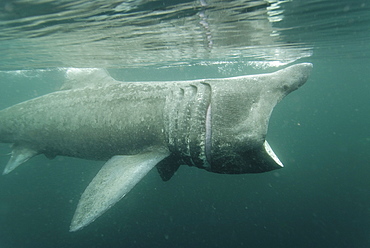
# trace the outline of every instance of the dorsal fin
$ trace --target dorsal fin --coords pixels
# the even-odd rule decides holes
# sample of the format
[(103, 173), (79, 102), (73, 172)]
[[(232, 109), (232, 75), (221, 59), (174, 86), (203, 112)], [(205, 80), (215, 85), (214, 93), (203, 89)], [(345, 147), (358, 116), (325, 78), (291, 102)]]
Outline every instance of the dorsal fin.
[(107, 84), (115, 83), (119, 82), (111, 77), (109, 73), (105, 69), (97, 68), (70, 68), (66, 71), (65, 75), (66, 81), (62, 86), (60, 90), (67, 90), (88, 87), (96, 87), (103, 86)]

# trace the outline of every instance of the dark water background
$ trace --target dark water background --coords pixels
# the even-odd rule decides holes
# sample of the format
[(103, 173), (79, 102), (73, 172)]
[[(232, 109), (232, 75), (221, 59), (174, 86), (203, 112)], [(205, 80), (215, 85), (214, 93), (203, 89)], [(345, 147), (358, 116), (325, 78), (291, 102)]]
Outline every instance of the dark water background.
[[(63, 247), (258, 247), (310, 248), (314, 247), (363, 248), (370, 247), (370, 54), (369, 43), (363, 42), (369, 31), (365, 29), (359, 35), (347, 28), (344, 36), (352, 37), (345, 41), (335, 43), (341, 36), (329, 38), (319, 34), (311, 43), (316, 46), (312, 56), (297, 60), (297, 62), (313, 62), (314, 69), (308, 82), (302, 88), (288, 96), (273, 110), (267, 139), (285, 165), (283, 169), (263, 174), (231, 175), (213, 174), (183, 165), (169, 182), (162, 182), (156, 171), (151, 171), (127, 196), (89, 226), (75, 233), (68, 232), (70, 222), (81, 194), (103, 163), (63, 157), (49, 160), (43, 156), (35, 157), (13, 172), (0, 178), (0, 248)], [(20, 69), (0, 72), (0, 109), (58, 89), (63, 80), (63, 70), (53, 68), (43, 71), (14, 71)], [(240, 63), (232, 65), (180, 67), (166, 69), (154, 67), (128, 69), (111, 68), (112, 76), (129, 80), (163, 80), (217, 77), (242, 74)], [(0, 165), (4, 167), (10, 157), (5, 155), (10, 152), (9, 146), (2, 144), (0, 148)], [(308, 39), (309, 35), (303, 32), (302, 37)], [(316, 16), (324, 15), (320, 9)], [(336, 23), (341, 22), (342, 14)]]

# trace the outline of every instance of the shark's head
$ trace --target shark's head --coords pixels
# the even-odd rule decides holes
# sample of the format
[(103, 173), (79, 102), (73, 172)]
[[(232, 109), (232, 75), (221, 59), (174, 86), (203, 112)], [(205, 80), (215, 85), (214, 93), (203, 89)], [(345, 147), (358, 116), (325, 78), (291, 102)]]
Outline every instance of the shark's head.
[[(206, 153), (207, 161), (209, 165), (206, 169), (211, 172), (232, 174), (265, 172), (283, 167), (283, 165), (275, 154), (265, 139), (267, 132), (269, 119), (274, 106), (284, 97), (291, 92), (297, 89), (305, 83), (313, 65), (306, 63), (289, 67), (274, 73), (254, 76), (236, 78), (222, 82), (219, 81), (212, 83), (212, 88), (211, 113), (208, 117), (209, 128), (208, 137), (206, 144)], [(224, 84), (228, 84), (226, 88)]]
[(312, 68), (312, 64), (302, 63), (273, 73), (249, 76), (245, 76), (221, 79), (214, 79), (200, 80), (191, 84), (183, 84), (178, 88), (174, 89), (166, 104), (166, 132), (170, 151), (182, 160), (179, 162), (201, 168), (211, 172), (227, 174), (254, 173), (269, 171), (283, 166), (265, 139), (267, 132), (269, 119), (273, 109), (278, 102), (288, 94), (297, 89), (305, 83)]

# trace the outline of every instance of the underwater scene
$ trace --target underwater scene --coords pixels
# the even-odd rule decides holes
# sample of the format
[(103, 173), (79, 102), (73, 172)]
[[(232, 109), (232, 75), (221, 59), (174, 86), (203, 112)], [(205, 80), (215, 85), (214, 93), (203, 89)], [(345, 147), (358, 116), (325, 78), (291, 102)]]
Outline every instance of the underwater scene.
[(342, 1), (324, 0), (236, 0), (232, 1), (212, 0), (109, 0), (2, 0), (0, 7), (0, 172), (0, 248), (165, 247), (238, 247), (363, 248), (370, 246), (370, 2), (363, 0)]

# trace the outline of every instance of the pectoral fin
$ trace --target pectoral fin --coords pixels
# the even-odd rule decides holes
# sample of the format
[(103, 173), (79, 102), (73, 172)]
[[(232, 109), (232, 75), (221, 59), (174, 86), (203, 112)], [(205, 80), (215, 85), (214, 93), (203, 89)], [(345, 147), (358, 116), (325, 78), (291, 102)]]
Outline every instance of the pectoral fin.
[(163, 181), (167, 181), (171, 179), (171, 177), (175, 174), (179, 167), (181, 163), (180, 162), (174, 155), (171, 155), (169, 156), (158, 163), (156, 167), (160, 176), (161, 177)]
[(84, 227), (96, 219), (127, 194), (152, 168), (159, 162), (171, 154), (165, 150), (160, 150), (136, 155), (124, 156), (115, 156), (106, 162), (102, 168), (88, 186), (82, 195), (71, 223), (70, 231), (76, 231)]
[(6, 166), (3, 172), (3, 175), (5, 175), (9, 173), (15, 169), (17, 167), (31, 158), (38, 154), (38, 152), (37, 151), (27, 147), (15, 145), (14, 144), (13, 149), (11, 155), (11, 157)]

